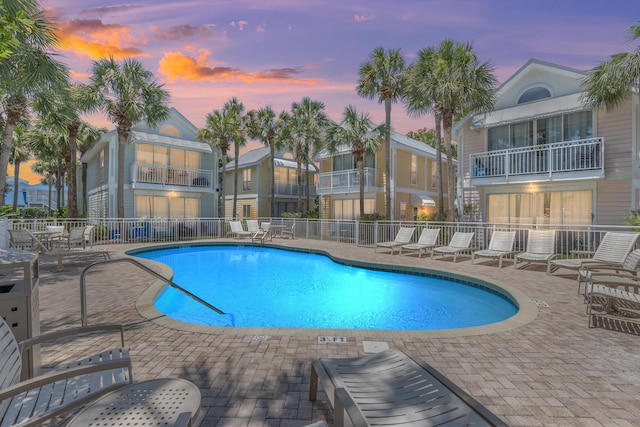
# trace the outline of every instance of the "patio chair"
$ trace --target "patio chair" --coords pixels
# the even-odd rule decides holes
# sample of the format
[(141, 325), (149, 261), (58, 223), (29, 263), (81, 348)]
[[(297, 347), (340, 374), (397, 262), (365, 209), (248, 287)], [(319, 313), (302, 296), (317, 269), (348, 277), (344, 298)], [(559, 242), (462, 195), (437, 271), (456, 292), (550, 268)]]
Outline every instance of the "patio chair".
[[(518, 254), (514, 257), (514, 264), (515, 268), (527, 268), (532, 265), (542, 264), (548, 267), (550, 261), (557, 257), (555, 250), (556, 244), (556, 230), (529, 230), (528, 232), (526, 252)], [(523, 264), (519, 266), (518, 265), (521, 261)]]
[(229, 224), (231, 228), (230, 235), (231, 233), (232, 237), (238, 238), (251, 237), (252, 233), (244, 230), (240, 221), (229, 221)]
[[(50, 249), (37, 239), (37, 237), (27, 229), (23, 229), (20, 233), (25, 233), (31, 236), (33, 242), (34, 240), (33, 248), (29, 249), (25, 249), (33, 252), (37, 252), (40, 258), (57, 258), (57, 270), (59, 271), (63, 269), (63, 259), (69, 257), (85, 257), (100, 256), (106, 259), (110, 259), (110, 251), (105, 249), (81, 248), (61, 249), (53, 248), (55, 249)], [(83, 235), (79, 235), (81, 239), (84, 239)]]
[(471, 242), (474, 236), (474, 232), (455, 232), (449, 243), (449, 245), (433, 248), (431, 254), (432, 259), (437, 254), (445, 256), (449, 255), (453, 255), (453, 262), (455, 263), (458, 254), (466, 252), (472, 251), (476, 248), (471, 247)]
[(44, 249), (46, 249), (37, 237), (27, 229), (16, 229), (14, 230), (9, 230), (10, 239), (9, 244), (11, 248), (16, 249), (24, 250), (34, 252), (39, 252)]
[(295, 239), (295, 223), (293, 223), (290, 227), (286, 227), (286, 226), (281, 229), (281, 237), (284, 238), (289, 238), (289, 236), (292, 240)]
[(68, 234), (60, 236), (56, 241), (56, 245), (60, 247), (66, 247), (67, 249), (71, 249), (74, 247), (79, 247), (86, 248), (85, 232), (86, 226), (79, 227), (73, 227), (70, 229)]
[(623, 285), (636, 282), (638, 278), (638, 269), (640, 266), (640, 249), (635, 249), (627, 256), (622, 266), (612, 266), (608, 264), (587, 263), (578, 270), (578, 293), (581, 293), (581, 286), (584, 281), (585, 284), (585, 292), (588, 284), (598, 284)]
[(640, 235), (640, 233), (607, 232), (604, 236), (592, 258), (577, 258), (553, 260), (548, 264), (547, 275), (561, 268), (579, 271), (582, 267), (591, 263), (606, 264), (613, 266), (621, 266), (634, 247)]
[(438, 237), (440, 232), (440, 228), (424, 228), (421, 233), (421, 234), (417, 243), (411, 243), (400, 246), (400, 255), (402, 255), (403, 251), (416, 252), (416, 250), (418, 254), (418, 258), (420, 258), (423, 251), (426, 253), (436, 246)]
[(502, 266), (503, 257), (517, 253), (513, 249), (516, 233), (516, 231), (493, 231), (489, 245), (487, 249), (475, 251), (472, 254), (472, 264), (476, 257), (481, 257), (494, 259), (497, 258), (499, 268), (503, 267)]
[(415, 230), (415, 227), (400, 227), (400, 228), (394, 240), (385, 242), (378, 242), (374, 248), (374, 252), (377, 252), (378, 247), (390, 249), (390, 254), (394, 254), (396, 248), (400, 248), (404, 245), (410, 243), (413, 234)]
[(431, 366), (402, 351), (392, 349), (361, 357), (342, 359), (319, 359), (312, 362), (309, 396), (310, 401), (316, 401), (318, 384), (322, 384), (330, 403), (334, 409), (334, 426), (339, 427), (350, 425), (359, 427), (374, 426), (433, 426), (437, 425), (476, 426), (507, 426), (503, 421)]
[[(85, 404), (108, 392), (132, 383), (132, 366), (128, 348), (124, 347), (124, 337), (122, 325), (98, 325), (68, 329), (38, 336), (18, 343), (10, 327), (0, 315), (0, 420), (2, 426), (29, 426), (40, 425), (43, 421)], [(75, 362), (58, 366), (52, 370), (32, 378), (20, 380), (23, 361), (23, 352), (48, 341), (90, 333), (120, 330), (122, 347), (113, 348)]]

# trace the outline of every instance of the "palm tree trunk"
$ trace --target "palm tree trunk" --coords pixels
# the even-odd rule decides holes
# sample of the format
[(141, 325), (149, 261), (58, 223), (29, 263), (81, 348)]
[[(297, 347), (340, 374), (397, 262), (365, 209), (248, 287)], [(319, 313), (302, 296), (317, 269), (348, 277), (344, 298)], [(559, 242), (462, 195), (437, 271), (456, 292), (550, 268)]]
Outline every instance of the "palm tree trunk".
[(17, 211), (18, 198), (19, 188), (19, 182), (20, 162), (19, 158), (15, 158), (14, 161), (14, 183), (13, 206), (13, 212)]
[(76, 183), (76, 170), (77, 148), (77, 136), (79, 124), (78, 122), (74, 122), (68, 126), (69, 140), (68, 138), (69, 146), (69, 161), (67, 165), (68, 189), (68, 203), (67, 218), (78, 218), (77, 188)]
[(63, 206), (64, 186), (64, 175), (62, 169), (62, 161), (61, 157), (58, 157), (57, 160), (56, 184), (57, 210)]
[(222, 173), (220, 176), (220, 186), (219, 190), (220, 196), (220, 208), (221, 212), (220, 214), (222, 218), (226, 218), (225, 201), (225, 186), (226, 164), (226, 160), (227, 154), (226, 150), (221, 150), (222, 164)]
[(385, 183), (386, 191), (385, 198), (386, 220), (394, 220), (394, 210), (392, 205), (391, 192), (391, 149), (390, 136), (391, 114), (391, 98), (384, 99), (385, 111), (385, 176)]
[(84, 216), (88, 217), (88, 200), (87, 179), (87, 173), (88, 167), (87, 163), (82, 162), (82, 170), (81, 175), (83, 198), (82, 204)]
[(447, 174), (448, 180), (447, 184), (448, 200), (448, 220), (452, 222), (455, 218), (455, 184), (454, 169), (452, 163), (452, 154), (451, 131), (453, 118), (451, 114), (446, 114), (443, 118), (443, 125), (445, 145), (447, 160)]
[(309, 166), (309, 162), (307, 158), (305, 166), (305, 180), (306, 202), (306, 208), (305, 212), (309, 212), (311, 210), (310, 205), (310, 193)]
[(52, 194), (52, 183), (50, 179), (48, 182), (48, 216), (51, 216), (51, 212)]
[(435, 134), (436, 156), (436, 171), (437, 179), (438, 201), (438, 211), (439, 219), (443, 219), (445, 214), (444, 201), (443, 176), (442, 173), (442, 152), (441, 129), (441, 117), (438, 113), (435, 116)]
[(302, 169), (301, 165), (302, 157), (302, 148), (299, 143), (296, 150), (296, 161), (297, 165), (296, 169), (297, 177), (297, 211), (302, 214)]
[(235, 159), (234, 164), (234, 172), (233, 177), (234, 181), (233, 186), (234, 191), (233, 196), (233, 205), (232, 216), (234, 220), (237, 219), (237, 205), (238, 183), (238, 171), (239, 149), (239, 144), (234, 142), (234, 155)]
[[(118, 159), (117, 182), (117, 213), (119, 219), (124, 219), (125, 215), (124, 204), (124, 191), (125, 169), (125, 153), (126, 143), (128, 136), (128, 131), (126, 131), (120, 127), (117, 128), (118, 140)], [(121, 236), (124, 236), (124, 230), (121, 230)]]
[(9, 162), (10, 153), (12, 144), (12, 140), (16, 122), (7, 118), (4, 129), (2, 144), (0, 151), (0, 191), (2, 192), (2, 196), (3, 200), (6, 192), (6, 174)]
[(270, 216), (271, 218), (275, 217), (275, 143), (272, 138), (269, 140), (270, 156), (270, 191), (271, 195), (270, 208)]
[(364, 176), (364, 163), (362, 158), (358, 158), (357, 161), (359, 176), (359, 219), (362, 219), (364, 216), (364, 181), (365, 183)]

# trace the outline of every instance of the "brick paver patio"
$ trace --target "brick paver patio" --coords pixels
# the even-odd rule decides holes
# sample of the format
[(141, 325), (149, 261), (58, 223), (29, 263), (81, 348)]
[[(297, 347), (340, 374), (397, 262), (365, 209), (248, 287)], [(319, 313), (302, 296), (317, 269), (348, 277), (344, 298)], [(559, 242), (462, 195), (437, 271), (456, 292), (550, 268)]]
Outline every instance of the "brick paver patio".
[[(124, 323), (127, 344), (132, 350), (136, 380), (160, 377), (181, 377), (193, 381), (201, 390), (203, 399), (197, 426), (243, 426), (298, 427), (323, 418), (332, 426), (333, 414), (325, 394), (321, 393), (314, 404), (308, 401), (310, 362), (317, 357), (351, 357), (364, 355), (362, 341), (387, 341), (391, 347), (408, 350), (436, 368), (512, 426), (637, 426), (640, 418), (640, 340), (638, 331), (622, 332), (606, 328), (588, 328), (584, 304), (572, 276), (548, 276), (542, 271), (523, 271), (488, 263), (472, 265), (468, 258), (455, 264), (448, 261), (375, 253), (373, 249), (301, 239), (273, 241), (279, 245), (293, 245), (325, 250), (340, 258), (445, 270), (492, 281), (519, 295), (527, 314), (523, 320), (471, 330), (404, 332), (340, 330), (236, 329), (188, 326), (154, 314), (142, 296), (155, 281), (153, 277), (131, 265), (123, 263), (93, 267), (87, 277), (89, 323)], [(68, 259), (64, 271), (56, 272), (54, 263), (45, 260), (41, 265), (40, 296), (42, 330), (47, 330), (80, 325), (79, 277), (86, 264)], [(118, 345), (114, 336), (78, 341), (56, 343), (43, 349), (44, 365), (53, 365), (60, 359), (80, 357), (98, 349)], [(345, 336), (347, 343), (317, 343), (320, 335)], [(133, 246), (110, 246), (116, 259)], [(167, 270), (145, 259), (143, 263), (159, 271)], [(533, 300), (543, 300), (548, 306), (537, 307)]]

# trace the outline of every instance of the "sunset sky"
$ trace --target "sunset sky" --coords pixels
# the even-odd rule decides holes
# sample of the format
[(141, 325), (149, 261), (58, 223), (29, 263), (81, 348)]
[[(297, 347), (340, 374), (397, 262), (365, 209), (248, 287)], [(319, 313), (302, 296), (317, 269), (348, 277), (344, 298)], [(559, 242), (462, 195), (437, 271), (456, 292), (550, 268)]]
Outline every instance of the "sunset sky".
[[(480, 60), (493, 63), (500, 83), (532, 58), (588, 70), (615, 53), (634, 49), (623, 31), (640, 18), (638, 0), (527, 1), (497, 0), (195, 0), (180, 1), (136, 0), (125, 3), (103, 0), (50, 0), (42, 4), (58, 21), (62, 43), (60, 58), (71, 68), (74, 79), (85, 82), (90, 72), (92, 60), (111, 55), (116, 58), (135, 57), (157, 76), (171, 94), (171, 103), (198, 127), (202, 127), (207, 114), (235, 95), (249, 110), (269, 105), (278, 110), (288, 110), (292, 102), (307, 96), (325, 103), (327, 114), (338, 121), (345, 106), (352, 104), (362, 111), (368, 111), (375, 122), (384, 122), (383, 105), (359, 98), (355, 92), (359, 67), (375, 47), (401, 48), (407, 64), (411, 63), (420, 49), (437, 45), (446, 38), (472, 42)], [(403, 133), (434, 124), (431, 117), (408, 117), (402, 104), (395, 104), (392, 111), (392, 123), (395, 130)], [(87, 118), (93, 124), (114, 128), (102, 116), (94, 115)]]

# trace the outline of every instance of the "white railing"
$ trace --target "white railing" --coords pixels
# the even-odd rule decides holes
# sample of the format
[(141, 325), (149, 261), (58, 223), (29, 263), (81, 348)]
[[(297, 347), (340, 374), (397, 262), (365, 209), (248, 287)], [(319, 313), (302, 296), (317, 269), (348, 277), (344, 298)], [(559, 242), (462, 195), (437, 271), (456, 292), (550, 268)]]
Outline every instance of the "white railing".
[(586, 176), (604, 176), (604, 141), (602, 137), (587, 139), (493, 151), (470, 154), (469, 160), (471, 179), (480, 181), (489, 178), (502, 178), (507, 181), (512, 177), (526, 177), (532, 175), (545, 179), (569, 179), (574, 178), (568, 173), (591, 172)]
[(212, 188), (213, 182), (213, 171), (209, 170), (174, 167), (163, 165), (139, 163), (132, 164), (132, 174), (135, 183), (142, 183), (168, 185), (172, 185), (202, 188)]
[[(341, 171), (322, 173), (318, 174), (318, 181), (316, 185), (316, 190), (317, 194), (347, 193), (359, 192), (360, 181), (359, 180), (360, 174), (358, 169), (350, 169)], [(376, 187), (376, 169), (372, 168), (364, 168), (364, 182), (365, 192)]]
[[(282, 196), (298, 196), (298, 184), (294, 182), (282, 181), (275, 181), (275, 194)], [(301, 187), (302, 195), (306, 195), (307, 191), (306, 190), (306, 184), (302, 183)]]
[[(611, 231), (634, 232), (634, 227), (593, 225), (513, 224), (470, 222), (451, 223), (445, 222), (399, 221), (319, 220), (321, 219), (258, 218), (259, 222), (270, 222), (273, 226), (291, 228), (295, 223), (295, 238), (328, 241), (359, 246), (372, 247), (378, 242), (393, 240), (401, 226), (409, 226), (417, 228), (411, 241), (417, 241), (421, 232), (424, 227), (441, 228), (438, 245), (446, 245), (455, 231), (475, 232), (472, 246), (482, 249), (487, 247), (493, 230), (517, 230), (515, 251), (524, 251), (528, 229), (553, 229), (557, 231), (556, 251), (561, 256), (571, 257), (595, 251), (605, 233)], [(227, 220), (218, 218), (110, 219), (91, 220), (83, 219), (9, 219), (8, 229), (28, 228), (33, 231), (44, 231), (47, 225), (63, 225), (68, 230), (72, 227), (87, 225), (93, 225), (91, 245), (105, 245), (123, 243), (194, 241), (198, 240), (221, 239), (229, 236), (230, 227)]]

